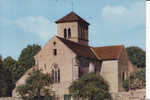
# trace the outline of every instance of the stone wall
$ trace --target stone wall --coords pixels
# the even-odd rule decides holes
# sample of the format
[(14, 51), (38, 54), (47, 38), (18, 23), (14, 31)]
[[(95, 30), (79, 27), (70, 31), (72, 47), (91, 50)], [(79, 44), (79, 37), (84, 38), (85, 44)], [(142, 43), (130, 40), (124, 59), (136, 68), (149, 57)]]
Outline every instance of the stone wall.
[(108, 83), (110, 87), (111, 88), (109, 88), (111, 93), (115, 93), (113, 92), (117, 93), (119, 89), (118, 88), (118, 61), (116, 60), (107, 60), (109, 61), (104, 61), (102, 62), (102, 66), (100, 74)]
[(113, 100), (146, 100), (146, 89), (138, 89), (138, 90), (126, 92), (121, 92), (112, 94)]
[[(63, 38), (64, 38), (64, 29), (67, 29), (67, 32), (70, 27), (71, 31), (71, 38), (66, 38), (72, 41), (76, 42), (83, 45), (88, 45), (88, 26), (85, 25), (87, 24), (82, 24), (82, 25), (77, 22), (73, 22), (69, 23), (71, 22), (67, 22), (65, 23), (61, 23), (57, 24), (57, 35)], [(84, 39), (81, 39), (81, 33), (83, 38), (84, 36)]]
[(71, 38), (68, 40), (71, 40), (75, 42), (78, 42), (78, 23), (76, 22), (68, 23), (70, 22), (66, 23), (61, 23), (57, 24), (57, 32), (58, 36), (62, 37), (63, 39), (64, 37), (64, 29), (67, 29), (67, 32), (70, 27), (71, 31)]
[(13, 97), (1, 97), (0, 100), (21, 100), (21, 99)]
[[(47, 73), (52, 74), (52, 68), (53, 70), (56, 66), (54, 65), (57, 65), (57, 67), (60, 71), (60, 82), (56, 83), (55, 82), (52, 86), (52, 91), (55, 91), (55, 96), (59, 98), (61, 100), (63, 100), (64, 96), (64, 95), (69, 94), (68, 88), (72, 82), (74, 77), (73, 74), (73, 58), (76, 56), (74, 52), (70, 49), (62, 42), (56, 37), (54, 36), (42, 49), (35, 57), (36, 65), (37, 63), (38, 68), (42, 70), (43, 73)], [(55, 49), (57, 50), (57, 54), (55, 56), (53, 52), (54, 48)]]
[(123, 81), (127, 79), (129, 75), (128, 76), (129, 72), (128, 68), (129, 64), (129, 61), (127, 53), (125, 49), (126, 48), (122, 49), (120, 56), (118, 60), (118, 84), (119, 92), (124, 91), (124, 88), (122, 87)]

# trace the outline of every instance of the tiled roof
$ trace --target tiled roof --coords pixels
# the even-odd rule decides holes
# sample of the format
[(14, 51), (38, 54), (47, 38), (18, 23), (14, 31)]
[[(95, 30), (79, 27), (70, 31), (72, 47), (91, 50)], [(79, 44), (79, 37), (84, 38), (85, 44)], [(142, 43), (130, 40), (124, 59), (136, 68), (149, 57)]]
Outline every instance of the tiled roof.
[(109, 60), (118, 59), (122, 50), (124, 47), (123, 45), (119, 45), (117, 46), (112, 46), (98, 47), (92, 47), (92, 48), (96, 55), (98, 57), (102, 60)]
[(81, 45), (72, 41), (68, 40), (66, 40), (63, 38), (57, 36), (58, 39), (62, 41), (66, 46), (67, 44), (67, 48), (68, 47), (74, 52), (78, 55), (84, 57), (93, 59), (97, 59), (98, 60), (94, 53), (92, 52), (91, 47), (83, 45)]
[(75, 13), (73, 12), (72, 12), (68, 14), (62, 18), (55, 22), (57, 23), (70, 22), (83, 22), (89, 25), (89, 23), (87, 22)]
[(123, 45), (110, 46), (100, 47), (92, 47), (84, 45), (81, 45), (72, 41), (68, 40), (65, 39), (57, 36), (57, 38), (61, 40), (66, 46), (67, 44), (67, 48), (68, 47), (74, 52), (78, 55), (81, 56), (93, 59), (102, 60), (112, 60), (119, 59), (120, 55), (121, 52), (124, 47)]

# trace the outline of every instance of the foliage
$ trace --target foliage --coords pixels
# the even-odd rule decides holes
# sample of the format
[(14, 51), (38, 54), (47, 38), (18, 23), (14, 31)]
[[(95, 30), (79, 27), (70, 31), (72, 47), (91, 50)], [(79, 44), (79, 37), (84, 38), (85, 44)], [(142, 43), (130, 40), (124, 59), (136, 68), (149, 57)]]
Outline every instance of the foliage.
[(127, 92), (129, 89), (129, 81), (128, 80), (124, 80), (123, 83), (123, 87)]
[(24, 72), (25, 72), (33, 66), (35, 65), (35, 63), (34, 56), (40, 51), (41, 47), (38, 45), (32, 44), (34, 45), (29, 45), (25, 48), (23, 49), (19, 57), (18, 62), (21, 67), (22, 71), (21, 69), (21, 75), (19, 76), (22, 76)]
[(6, 58), (3, 61), (1, 55), (0, 57), (0, 97), (3, 96), (11, 96), (12, 92), (12, 91), (15, 87), (15, 84), (16, 82), (24, 73), (25, 72), (30, 68), (33, 66), (34, 66), (35, 60), (34, 62), (34, 57), (41, 48), (39, 45), (38, 45), (32, 44), (34, 45), (29, 45), (25, 48), (22, 51), (18, 60), (18, 61), (15, 60), (11, 57), (10, 56)]
[(140, 69), (142, 70), (136, 72), (135, 74), (135, 78), (139, 78), (137, 79), (144, 81), (142, 82), (146, 82), (146, 72), (145, 67), (144, 69)]
[(142, 69), (138, 71), (133, 73), (132, 74), (130, 77), (130, 85), (131, 89), (139, 89), (144, 88), (146, 84), (146, 80), (145, 69)]
[[(1, 82), (0, 87), (0, 93), (1, 91), (0, 96), (11, 96), (12, 91), (15, 86), (13, 83), (13, 80), (11, 70), (9, 70), (10, 66), (11, 68), (13, 64), (11, 63), (12, 62), (6, 59), (5, 58), (3, 62), (1, 58), (0, 63), (1, 63), (0, 66), (0, 84)], [(5, 65), (9, 64), (8, 65), (8, 66)]]
[(10, 57), (5, 58), (3, 62), (3, 66), (4, 66), (6, 71), (7, 71), (9, 77), (11, 77), (12, 82), (15, 83), (17, 81), (18, 77), (18, 72), (17, 74), (19, 66), (17, 61), (13, 59), (13, 58), (9, 56)]
[(18, 86), (17, 89), (17, 90), (21, 96), (23, 100), (34, 100), (35, 97), (37, 97), (37, 100), (40, 100), (40, 97), (43, 96), (50, 96), (50, 91), (51, 93), (50, 89), (47, 88), (52, 82), (51, 78), (49, 74), (45, 74), (43, 73), (39, 70), (33, 70), (33, 71), (26, 80), (26, 84)]
[(130, 47), (126, 48), (129, 58), (132, 63), (133, 64), (137, 66), (137, 67), (141, 67), (141, 68), (145, 67), (146, 64), (144, 63), (146, 62), (145, 59), (146, 59), (145, 56), (145, 50), (144, 52), (141, 48), (137, 47)]
[(102, 77), (97, 75), (94, 73), (91, 73), (87, 74), (83, 76), (78, 80), (73, 82), (71, 86), (69, 88), (70, 94), (72, 94), (74, 98), (82, 98), (87, 99), (87, 98), (91, 100), (103, 100), (107, 98), (111, 98), (111, 96), (108, 91), (109, 91), (109, 87)]
[(1, 55), (0, 58), (0, 97), (4, 96), (2, 97), (7, 96), (7, 90), (8, 90), (7, 86), (7, 82), (5, 78), (6, 73), (4, 68), (3, 67), (3, 63)]
[(7, 82), (7, 88), (8, 86), (7, 93), (10, 97), (12, 93), (12, 91), (15, 87), (15, 82), (17, 81), (18, 77), (18, 73), (17, 72), (18, 68), (18, 64), (16, 60), (15, 61), (12, 57), (8, 57), (4, 59), (3, 62), (3, 68), (4, 66), (6, 73), (7, 71), (7, 76), (6, 74), (5, 79)]

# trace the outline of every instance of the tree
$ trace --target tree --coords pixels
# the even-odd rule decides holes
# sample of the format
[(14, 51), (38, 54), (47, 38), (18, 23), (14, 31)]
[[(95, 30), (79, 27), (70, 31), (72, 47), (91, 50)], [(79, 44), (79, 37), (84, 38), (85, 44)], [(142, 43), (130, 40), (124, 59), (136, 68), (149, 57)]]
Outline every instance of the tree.
[(79, 98), (77, 99), (82, 98), (86, 99), (88, 98), (90, 100), (98, 100), (111, 99), (111, 95), (109, 93), (109, 87), (102, 77), (97, 75), (93, 73), (88, 73), (90, 74), (87, 74), (82, 77), (78, 80), (73, 82), (71, 86), (69, 88), (70, 94), (75, 98)]
[(5, 73), (6, 71), (7, 75), (5, 75), (5, 81), (6, 79), (8, 89), (7, 90), (7, 95), (10, 96), (12, 95), (12, 91), (15, 87), (15, 83), (17, 79), (17, 75), (18, 76), (16, 72), (16, 71), (18, 67), (16, 59), (15, 61), (12, 57), (8, 57), (4, 59), (3, 62), (3, 66), (5, 70)]
[(137, 66), (137, 67), (141, 67), (141, 68), (145, 67), (145, 61), (146, 63), (145, 58), (146, 60), (145, 55), (145, 50), (144, 52), (141, 48), (137, 47), (130, 47), (126, 48), (128, 55), (129, 58), (132, 63), (133, 64)]
[(36, 64), (35, 63), (34, 57), (41, 49), (42, 48), (38, 45), (32, 44), (34, 45), (29, 45), (25, 48), (23, 49), (19, 57), (18, 62), (21, 67), (21, 75), (20, 75), (21, 77), (24, 73), (25, 72)]
[(3, 65), (2, 57), (0, 55), (0, 97), (8, 96), (7, 95), (7, 89), (8, 91), (7, 83), (5, 79), (6, 73), (4, 68)]
[(6, 58), (5, 58), (3, 62), (3, 66), (4, 66), (9, 75), (7, 76), (11, 77), (11, 78), (14, 83), (19, 79), (18, 74), (19, 65), (18, 62), (11, 57), (10, 56)]
[(21, 96), (23, 100), (34, 100), (35, 97), (37, 97), (37, 100), (42, 100), (40, 99), (42, 95), (43, 96), (47, 97), (50, 96), (50, 92), (51, 92), (49, 88), (46, 87), (49, 87), (52, 82), (51, 78), (49, 74), (45, 74), (43, 73), (39, 70), (33, 70), (33, 71), (30, 75), (29, 73), (29, 77), (27, 79), (25, 84), (23, 85), (18, 86), (17, 89), (17, 90)]

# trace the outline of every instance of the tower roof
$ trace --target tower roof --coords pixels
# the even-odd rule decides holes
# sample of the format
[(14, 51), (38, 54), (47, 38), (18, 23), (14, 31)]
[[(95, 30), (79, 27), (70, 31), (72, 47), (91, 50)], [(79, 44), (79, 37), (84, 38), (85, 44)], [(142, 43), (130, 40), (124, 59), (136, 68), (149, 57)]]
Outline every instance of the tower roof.
[(79, 16), (74, 12), (70, 12), (70, 13), (58, 20), (55, 22), (58, 23), (71, 22), (83, 22), (89, 25), (89, 23)]

